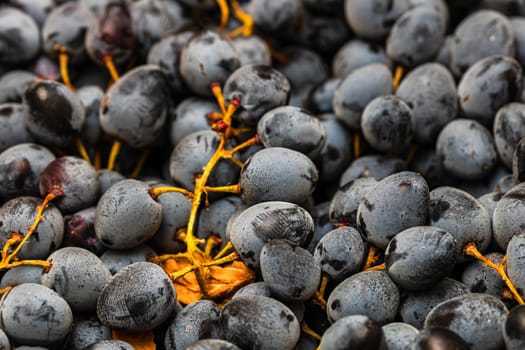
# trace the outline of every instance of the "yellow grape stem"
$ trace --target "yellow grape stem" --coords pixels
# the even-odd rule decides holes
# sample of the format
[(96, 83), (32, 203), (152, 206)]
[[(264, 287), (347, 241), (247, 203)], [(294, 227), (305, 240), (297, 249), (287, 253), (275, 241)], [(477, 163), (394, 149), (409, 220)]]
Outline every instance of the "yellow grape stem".
[(489, 259), (482, 255), (477, 248), (476, 243), (470, 242), (464, 247), (463, 252), (467, 255), (471, 256), (479, 260), (487, 266), (495, 270), (500, 276), (512, 294), (515, 300), (520, 304), (524, 304), (524, 300), (518, 292), (516, 288), (504, 270), (505, 262), (507, 257), (504, 257), (501, 263), (497, 265)]

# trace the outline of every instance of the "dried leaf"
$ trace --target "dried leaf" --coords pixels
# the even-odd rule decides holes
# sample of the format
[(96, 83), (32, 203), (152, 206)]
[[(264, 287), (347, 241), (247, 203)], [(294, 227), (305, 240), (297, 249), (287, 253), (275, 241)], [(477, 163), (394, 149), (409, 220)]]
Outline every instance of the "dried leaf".
[(112, 339), (117, 340), (121, 340), (126, 342), (133, 346), (134, 350), (156, 350), (156, 345), (154, 342), (154, 335), (153, 331), (137, 332), (133, 332), (121, 330), (117, 330), (113, 329), (112, 332)]

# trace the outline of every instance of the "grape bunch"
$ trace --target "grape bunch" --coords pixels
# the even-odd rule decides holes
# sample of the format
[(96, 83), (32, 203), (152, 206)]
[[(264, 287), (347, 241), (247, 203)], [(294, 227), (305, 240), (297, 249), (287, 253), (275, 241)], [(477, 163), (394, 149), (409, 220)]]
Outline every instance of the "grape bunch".
[(525, 92), (525, 2), (515, 0), (5, 0), (0, 6), (0, 349), (100, 349), (177, 350), (256, 349), (313, 350), (366, 349), (389, 350), (446, 349), (525, 349)]

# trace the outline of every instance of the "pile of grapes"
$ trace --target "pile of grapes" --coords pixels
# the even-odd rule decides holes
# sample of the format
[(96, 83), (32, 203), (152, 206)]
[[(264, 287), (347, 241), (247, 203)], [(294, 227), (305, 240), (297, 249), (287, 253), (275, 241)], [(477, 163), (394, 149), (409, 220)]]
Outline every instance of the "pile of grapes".
[(525, 348), (525, 0), (5, 0), (0, 8), (0, 349), (97, 350), (229, 350), (242, 349), (287, 350), (402, 349), (515, 350)]

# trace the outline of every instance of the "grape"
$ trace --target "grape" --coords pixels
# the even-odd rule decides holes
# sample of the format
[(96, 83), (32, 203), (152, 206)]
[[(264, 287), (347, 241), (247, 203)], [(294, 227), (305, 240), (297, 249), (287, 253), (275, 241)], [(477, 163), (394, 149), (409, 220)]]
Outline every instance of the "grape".
[(222, 338), (222, 331), (219, 323), (220, 309), (216, 304), (211, 301), (205, 300), (199, 300), (184, 307), (178, 314), (167, 330), (165, 338), (165, 347), (168, 349), (186, 349), (192, 344), (201, 339), (218, 338)]
[(244, 65), (233, 72), (224, 83), (224, 93), (225, 99), (229, 102), (235, 99), (239, 99), (240, 107), (233, 116), (237, 120), (252, 125), (256, 125), (259, 120), (265, 113), (275, 108), (286, 104), (290, 93), (291, 87), (289, 81), (284, 74), (268, 65), (254, 64), (256, 65)]
[(512, 176), (510, 174), (500, 178), (497, 184), (494, 188), (494, 191), (497, 192), (501, 193), (502, 195), (506, 193), (512, 189), (514, 187), (520, 183)]
[(255, 26), (269, 32), (280, 32), (294, 24), (300, 17), (302, 9), (302, 5), (300, 0), (284, 0), (277, 2), (270, 0), (250, 0), (247, 6), (247, 11), (252, 16)]
[(0, 62), (2, 65), (7, 64), (17, 64), (30, 61), (37, 55), (41, 48), (40, 41), (40, 34), (39, 29), (32, 17), (17, 9), (9, 6), (5, 6), (0, 9), (0, 33), (2, 33), (0, 40)]
[(158, 326), (168, 319), (174, 313), (176, 301), (176, 292), (169, 278), (161, 267), (155, 264), (147, 262), (137, 262), (126, 267), (116, 274), (104, 288), (99, 296), (97, 304), (97, 315), (103, 324), (111, 328), (119, 328), (132, 331), (150, 330)]
[(414, 140), (419, 143), (429, 144), (434, 142), (439, 132), (443, 126), (456, 117), (458, 108), (457, 103), (457, 95), (455, 83), (452, 75), (446, 68), (436, 63), (428, 63), (419, 66), (410, 72), (401, 82), (395, 94), (410, 107), (414, 116)]
[(437, 305), (442, 302), (457, 296), (469, 293), (469, 288), (464, 284), (456, 280), (447, 277), (427, 291), (413, 292), (408, 292), (404, 298), (401, 301), (399, 308), (399, 313), (403, 321), (417, 328), (423, 328), (425, 318), (430, 311)]
[(233, 72), (240, 66), (239, 58), (230, 41), (220, 36), (216, 33), (208, 30), (198, 34), (188, 41), (182, 50), (180, 57), (179, 71), (185, 83), (193, 92), (202, 96), (212, 96), (209, 87), (211, 83), (218, 83), (222, 84), (228, 77)]
[(207, 115), (212, 112), (216, 111), (217, 107), (216, 103), (210, 100), (196, 97), (191, 97), (180, 102), (176, 108), (174, 114), (174, 118), (171, 124), (170, 140), (173, 145), (177, 145), (184, 137), (194, 132), (200, 131), (209, 130), (210, 124)]
[(10, 147), (23, 143), (28, 143), (33, 141), (33, 138), (25, 126), (25, 121), (27, 110), (22, 104), (14, 103), (7, 103), (3, 104), (0, 104), (0, 152), (2, 152)]
[(156, 255), (155, 251), (151, 247), (147, 245), (143, 244), (133, 248), (122, 250), (118, 250), (108, 249), (99, 257), (112, 275), (114, 275), (125, 267), (133, 263), (140, 262), (146, 262), (150, 258)]
[(504, 303), (494, 296), (478, 293), (471, 293), (452, 298), (437, 305), (427, 316), (425, 320), (425, 328), (436, 326), (444, 327), (458, 334), (472, 348), (483, 350), (484, 349), (500, 349), (503, 345), (503, 339), (502, 330), (506, 315), (508, 311)]
[(525, 209), (525, 203), (523, 199), (525, 192), (525, 184), (519, 184), (506, 193), (497, 203), (492, 218), (492, 227), (494, 239), (497, 244), (501, 249), (506, 250), (510, 240), (515, 234), (523, 231), (521, 216)]
[(386, 65), (378, 63), (367, 65), (357, 68), (347, 75), (336, 88), (334, 92), (332, 105), (334, 112), (338, 119), (348, 127), (355, 129), (360, 129), (361, 117), (363, 111), (370, 101), (377, 97), (390, 94), (392, 91), (392, 74)]
[[(25, 259), (45, 259), (49, 254), (60, 246), (64, 235), (64, 223), (62, 214), (53, 204), (49, 204), (43, 214), (43, 219), (40, 223), (36, 232), (28, 240), (17, 255), (18, 258)], [(13, 233), (17, 232), (25, 235), (28, 227), (32, 225), (37, 208), (42, 202), (41, 198), (26, 196), (21, 196), (12, 199), (4, 203), (0, 208), (0, 221), (2, 224), (0, 230), (0, 241), (3, 246)]]
[(410, 165), (410, 170), (414, 171), (421, 174), (428, 183), (430, 190), (441, 186), (453, 186), (458, 184), (459, 180), (446, 171), (434, 148), (418, 148)]
[(399, 154), (405, 153), (409, 147), (413, 137), (415, 125), (415, 119), (412, 111), (408, 105), (394, 95), (384, 95), (376, 98), (369, 102), (363, 111), (360, 124), (364, 137), (369, 144), (376, 149), (383, 152), (393, 152)]
[(525, 62), (525, 20), (521, 17), (514, 17), (510, 18), (510, 22), (514, 36), (515, 46), (515, 56), (518, 61), (523, 65)]
[(51, 261), (52, 265), (50, 269), (42, 274), (41, 280), (41, 284), (55, 291), (67, 301), (71, 308), (75, 311), (91, 312), (95, 310), (98, 297), (103, 288), (110, 280), (112, 275), (103, 263), (97, 256), (85, 249), (76, 247), (66, 247), (58, 250), (49, 255), (47, 260)]
[(256, 204), (249, 207), (233, 217), (231, 223), (227, 229), (227, 234), (233, 246), (237, 251), (245, 264), (252, 268), (259, 268), (261, 250), (266, 242), (271, 239), (285, 239), (296, 244), (300, 245), (304, 244), (311, 235), (314, 229), (314, 225), (313, 220), (308, 212), (301, 207), (292, 203), (275, 201)]
[(14, 287), (4, 296), (0, 302), (0, 316), (3, 329), (10, 339), (20, 343), (31, 345), (45, 345), (53, 343), (63, 339), (67, 336), (73, 325), (73, 315), (71, 310), (66, 301), (59, 296), (56, 292), (42, 285), (31, 283), (25, 283)]
[(388, 350), (402, 350), (409, 349), (418, 335), (419, 331), (418, 329), (406, 323), (398, 322), (394, 322), (384, 325), (382, 328), (386, 342)]
[(87, 56), (86, 50), (84, 46), (85, 35), (90, 24), (95, 20), (95, 16), (85, 4), (80, 2), (68, 2), (56, 7), (47, 15), (42, 29), (43, 49), (50, 57), (57, 58), (59, 51), (55, 46), (58, 45), (64, 49), (73, 64), (78, 64), (85, 60)]
[(270, 147), (259, 151), (246, 161), (241, 171), (240, 180), (240, 184), (242, 197), (248, 205), (266, 201), (286, 201), (299, 204), (304, 203), (313, 192), (315, 188), (318, 178), (318, 172), (313, 162), (303, 154), (293, 150), (279, 147)]
[(332, 71), (334, 76), (337, 77), (343, 78), (356, 69), (369, 64), (378, 63), (386, 65), (390, 68), (392, 64), (385, 52), (383, 46), (363, 41), (357, 39), (353, 39), (348, 42), (339, 48), (332, 61)]
[(436, 150), (446, 171), (455, 176), (462, 179), (480, 179), (488, 176), (490, 172), (496, 165), (498, 157), (494, 140), (492, 135), (482, 124), (470, 119), (457, 119), (448, 123), (441, 131), (438, 136), (436, 143)]
[(290, 106), (283, 106), (272, 109), (264, 114), (257, 124), (257, 133), (262, 143), (266, 148), (273, 147), (283, 147), (301, 152), (311, 159), (315, 159), (320, 153), (326, 141), (326, 131), (321, 121), (308, 112), (299, 108)]
[(198, 236), (204, 238), (205, 238), (212, 234), (217, 235), (222, 239), (221, 246), (223, 246), (228, 240), (226, 232), (227, 232), (227, 225), (228, 221), (236, 211), (243, 208), (245, 204), (239, 196), (227, 196), (211, 203), (208, 208), (200, 213), (198, 225)]
[(16, 145), (12, 146), (0, 153), (0, 197), (5, 200), (14, 198), (18, 196), (27, 195), (35, 196), (39, 195), (38, 181), (41, 175), (44, 170), (55, 158), (52, 152), (43, 146), (33, 143), (21, 143)]
[(525, 138), (522, 138), (517, 144), (515, 148), (513, 153), (512, 166), (512, 174), (516, 181), (522, 182), (525, 178), (524, 170), (525, 160), (524, 146), (525, 142)]
[(147, 63), (158, 65), (165, 76), (170, 87), (173, 93), (180, 93), (184, 92), (185, 88), (182, 78), (179, 71), (180, 53), (188, 40), (195, 35), (195, 32), (188, 30), (183, 30), (172, 34), (166, 35), (151, 46), (147, 58)]
[(3, 330), (0, 330), (0, 348), (2, 348), (2, 346), (4, 350), (11, 350), (11, 347), (10, 342), (7, 335), (6, 334)]
[(138, 148), (150, 145), (158, 138), (163, 128), (169, 113), (169, 92), (167, 83), (162, 72), (156, 65), (144, 65), (128, 72), (117, 81), (108, 91), (105, 96), (106, 104), (101, 106), (100, 115), (100, 125), (105, 132), (133, 147)]
[(81, 133), (82, 140), (86, 145), (94, 146), (98, 144), (102, 137), (102, 131), (100, 127), (99, 116), (99, 111), (104, 95), (103, 89), (95, 85), (88, 85), (77, 90), (77, 94), (83, 104), (85, 111), (85, 123)]
[(330, 78), (324, 81), (313, 88), (310, 94), (308, 104), (308, 109), (313, 112), (318, 113), (324, 113), (328, 114), (333, 112), (332, 102), (334, 93), (337, 87), (341, 82), (341, 78), (333, 77), (335, 78)]
[(494, 121), (493, 132), (495, 143), (500, 159), (507, 167), (512, 168), (512, 158), (514, 150), (519, 141), (525, 136), (525, 132), (522, 131), (525, 127), (525, 104), (519, 103), (509, 103), (498, 110)]
[(116, 171), (105, 169), (102, 169), (98, 170), (98, 176), (100, 187), (100, 194), (102, 194), (106, 192), (112, 185), (118, 182), (126, 179), (126, 177), (120, 173)]
[(523, 273), (525, 266), (525, 258), (523, 250), (523, 246), (525, 239), (525, 235), (522, 231), (518, 231), (510, 240), (506, 250), (507, 262), (506, 267), (508, 276), (511, 280), (517, 289), (519, 294), (523, 297), (525, 294), (525, 277)]
[(315, 260), (321, 267), (322, 272), (326, 274), (336, 281), (340, 281), (358, 272), (365, 257), (365, 243), (357, 230), (351, 227), (340, 227), (329, 232), (322, 237), (316, 247), (314, 255)]
[(269, 297), (252, 295), (254, 296), (239, 296), (226, 303), (223, 308), (220, 317), (220, 321), (224, 334), (225, 339), (242, 348), (255, 348), (263, 350), (280, 349), (284, 350), (289, 349), (294, 349), (300, 337), (300, 326), (298, 320), (290, 309), (280, 302)]
[(362, 177), (371, 177), (379, 181), (390, 175), (406, 170), (406, 165), (402, 159), (394, 157), (388, 157), (380, 155), (365, 155), (353, 161), (347, 169), (343, 172), (339, 183), (341, 187), (350, 182)]
[(323, 335), (319, 346), (320, 350), (333, 350), (356, 349), (368, 349), (387, 350), (387, 345), (385, 336), (380, 326), (368, 317), (363, 315), (351, 315), (346, 317), (339, 319), (328, 328)]
[(356, 216), (358, 208), (361, 201), (368, 192), (376, 185), (378, 181), (371, 177), (366, 177), (364, 178), (359, 178), (344, 185), (335, 193), (330, 204), (329, 215), (331, 221), (337, 223), (344, 223), (355, 228), (357, 224)]
[(103, 325), (95, 318), (85, 319), (75, 320), (75, 324), (70, 336), (69, 340), (68, 345), (71, 350), (82, 350), (91, 345), (98, 342), (111, 339), (111, 330), (107, 327)]
[[(493, 214), (498, 201), (501, 199), (504, 194), (499, 192), (494, 191), (481, 196), (477, 198), (480, 203), (484, 206), (487, 211), (492, 222), (493, 223)], [(493, 224), (492, 226), (493, 229)]]
[(439, 350), (444, 349), (467, 350), (472, 348), (458, 335), (454, 332), (446, 328), (433, 326), (433, 327), (426, 328), (421, 331), (414, 340), (414, 345), (410, 348), (413, 350)]
[(40, 193), (43, 196), (54, 191), (55, 187), (59, 187), (64, 193), (61, 197), (54, 201), (59, 209), (65, 213), (71, 213), (88, 207), (94, 204), (99, 196), (99, 185), (98, 176), (93, 166), (83, 159), (72, 156), (65, 156), (56, 159), (49, 163), (40, 176), (40, 181), (39, 185)]
[(483, 124), (489, 125), (492, 123), (495, 113), (505, 104), (519, 99), (521, 95), (522, 85), (522, 68), (514, 58), (506, 56), (490, 56), (474, 63), (462, 77), (458, 85), (459, 104), (465, 116), (478, 121)]
[(386, 38), (398, 18), (409, 9), (410, 5), (409, 0), (404, 0), (384, 1), (386, 0), (374, 1), (345, 0), (345, 12), (346, 18), (351, 28), (357, 35), (366, 39), (375, 40), (380, 40)]
[(283, 64), (278, 64), (276, 68), (287, 77), (290, 82), (292, 88), (292, 92), (296, 90), (302, 90), (307, 87), (311, 87), (320, 83), (329, 77), (326, 65), (319, 54), (311, 50), (298, 46), (284, 48), (282, 53), (287, 57), (287, 62)]
[[(186, 189), (193, 191), (195, 187), (194, 181), (196, 176), (202, 173), (203, 168), (210, 160), (217, 149), (220, 139), (216, 132), (209, 130), (204, 130), (190, 133), (177, 143), (171, 154), (169, 161), (169, 172), (172, 179)], [(206, 184), (209, 186), (227, 185), (235, 183), (238, 176), (238, 167), (229, 161), (222, 159), (212, 171)]]
[(29, 113), (25, 114), (25, 121), (27, 127), (36, 140), (46, 145), (58, 147), (66, 147), (70, 145), (79, 134), (83, 126), (85, 119), (85, 110), (79, 97), (63, 84), (50, 81), (36, 81), (29, 86), (25, 92), (23, 99), (23, 103), (27, 108)]
[(397, 313), (400, 301), (400, 294), (398, 288), (385, 271), (363, 271), (349, 277), (338, 284), (330, 294), (327, 301), (327, 310), (328, 318), (332, 321), (336, 321), (350, 315), (365, 315), (378, 324), (382, 325), (393, 321)]
[[(477, 259), (476, 261), (469, 263), (465, 268), (461, 276), (461, 281), (467, 285), (471, 292), (475, 292), (484, 293), (499, 297), (501, 292), (505, 288), (505, 284), (499, 275), (494, 269), (490, 268)], [(484, 255), (486, 258), (491, 260), (494, 264), (500, 264), (503, 258), (503, 254), (495, 252)]]
[(135, 247), (143, 243), (152, 237), (159, 228), (162, 222), (162, 205), (154, 200), (149, 193), (149, 186), (141, 181), (131, 179), (127, 179), (116, 183), (105, 192), (97, 203), (95, 222), (95, 232), (102, 243), (109, 248), (116, 249), (125, 249)]
[[(495, 55), (504, 55), (513, 56), (515, 51), (514, 38), (511, 25), (508, 19), (503, 15), (495, 11), (489, 10), (482, 10), (473, 13), (461, 21), (455, 29), (454, 36), (454, 40), (451, 47), (451, 67), (454, 73), (458, 76), (462, 74), (472, 65), (483, 58)], [(479, 44), (483, 41), (483, 45)]]
[(119, 65), (127, 61), (133, 53), (133, 48), (135, 44), (135, 35), (133, 31), (132, 19), (126, 2), (108, 2), (104, 7), (103, 11), (97, 16), (97, 20), (93, 21), (87, 31), (84, 44), (91, 59), (98, 64), (104, 64), (104, 57), (110, 57), (115, 64)]
[(0, 76), (0, 103), (14, 102), (18, 103), (22, 101), (23, 94), (29, 85), (38, 77), (30, 71), (20, 70), (12, 70)]
[(491, 220), (487, 211), (479, 201), (469, 194), (464, 191), (451, 187), (439, 187), (430, 192), (430, 196), (429, 209), (428, 213), (430, 226), (438, 227), (452, 234), (457, 241), (458, 262), (465, 262), (468, 258), (461, 253), (467, 243), (474, 242), (479, 250), (483, 252), (489, 247), (491, 240)]
[(446, 26), (446, 20), (441, 12), (429, 6), (416, 6), (406, 12), (396, 20), (389, 34), (386, 44), (387, 55), (394, 61), (398, 62), (404, 66), (413, 67), (432, 60), (438, 53), (445, 36)]
[(174, 2), (158, 0), (140, 0), (132, 3), (130, 9), (133, 25), (133, 29), (136, 35), (136, 39), (139, 52), (146, 55), (154, 43), (162, 39), (165, 34), (177, 31), (189, 23), (185, 10), (178, 2)]
[(525, 345), (525, 341), (524, 336), (525, 332), (525, 317), (524, 319), (525, 312), (525, 308), (523, 305), (519, 305), (512, 308), (507, 315), (504, 325), (503, 330), (503, 335), (505, 346), (507, 350), (517, 350), (523, 348)]
[(416, 226), (402, 231), (390, 240), (385, 252), (385, 261), (388, 274), (396, 284), (407, 290), (415, 291), (428, 289), (444, 278), (453, 268), (456, 260), (457, 252), (457, 242), (451, 234), (441, 229), (435, 228), (428, 226)]
[(270, 289), (273, 295), (280, 299), (287, 301), (305, 301), (311, 298), (315, 293), (320, 282), (321, 276), (321, 269), (318, 263), (310, 252), (286, 240), (278, 239), (270, 240), (262, 247), (260, 258), (260, 264), (261, 274), (264, 281)]
[(429, 200), (429, 189), (423, 177), (413, 172), (402, 172), (388, 176), (383, 179), (366, 194), (359, 205), (357, 213), (357, 228), (363, 235), (367, 237), (368, 241), (380, 248), (385, 249), (391, 238), (401, 231), (413, 226), (424, 225), (427, 219), (427, 211)]
[(247, 285), (241, 288), (234, 294), (233, 298), (235, 298), (241, 296), (259, 295), (269, 297), (271, 297), (271, 291), (267, 284), (265, 282), (261, 281), (262, 282), (255, 282)]
[(233, 344), (224, 340), (218, 339), (204, 339), (196, 342), (185, 349), (190, 350), (240, 350), (240, 348)]
[(235, 37), (231, 42), (234, 48), (237, 52), (239, 56), (240, 64), (242, 66), (254, 64), (257, 65), (263, 65), (270, 66), (272, 61), (271, 54), (269, 48), (265, 42), (262, 38), (256, 35), (252, 35), (248, 37)]
[(129, 343), (119, 340), (102, 340), (87, 347), (83, 350), (130, 350), (135, 349)]
[(22, 265), (10, 269), (5, 272), (1, 279), (0, 284), (0, 288), (5, 288), (9, 286), (15, 286), (24, 283), (33, 283), (40, 284), (40, 281), (43, 270), (42, 267), (36, 266), (26, 265)]

